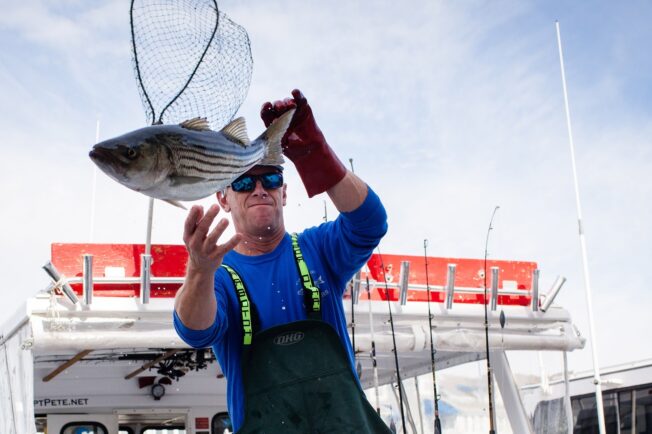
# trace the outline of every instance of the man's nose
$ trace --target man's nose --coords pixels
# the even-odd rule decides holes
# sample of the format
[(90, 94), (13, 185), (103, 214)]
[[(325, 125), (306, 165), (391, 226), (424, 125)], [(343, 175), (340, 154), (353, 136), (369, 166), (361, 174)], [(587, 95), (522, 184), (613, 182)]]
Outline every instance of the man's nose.
[(267, 190), (263, 187), (262, 182), (261, 180), (257, 179), (253, 193), (255, 195), (267, 196), (268, 194)]

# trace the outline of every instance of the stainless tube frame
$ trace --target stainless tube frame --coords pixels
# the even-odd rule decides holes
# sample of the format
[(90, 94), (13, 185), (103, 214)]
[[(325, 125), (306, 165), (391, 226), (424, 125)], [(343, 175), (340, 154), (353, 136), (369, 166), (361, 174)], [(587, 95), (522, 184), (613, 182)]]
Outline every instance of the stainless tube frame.
[(140, 288), (140, 300), (142, 304), (147, 304), (150, 302), (151, 280), (151, 270), (152, 256), (149, 254), (141, 254), (141, 265)]
[(93, 296), (93, 273), (92, 269), (93, 259), (93, 255), (89, 254), (85, 254), (81, 257), (83, 257), (83, 300), (84, 304), (88, 306), (92, 304)]
[(358, 304), (360, 291), (361, 282), (360, 279), (361, 275), (361, 271), (358, 271), (354, 276), (351, 282), (351, 295), (353, 304), (356, 305)]
[(407, 297), (409, 276), (410, 262), (408, 261), (401, 261), (399, 277), (399, 299), (400, 305), (405, 305), (407, 301)]
[(554, 282), (551, 288), (545, 296), (545, 300), (541, 303), (540, 310), (545, 313), (550, 307), (552, 303), (566, 281), (566, 278), (562, 276), (558, 276)]
[(74, 304), (79, 303), (79, 299), (66, 279), (59, 272), (51, 261), (49, 261), (42, 267), (49, 276), (54, 280), (55, 284), (53, 290), (56, 290), (56, 288), (60, 288), (66, 297)]
[(454, 287), (455, 281), (456, 264), (448, 264), (448, 268), (446, 290), (446, 310), (450, 310), (452, 307), (454, 299), (455, 285)]
[(491, 266), (491, 299), (490, 303), (491, 311), (496, 311), (497, 307), (498, 295), (499, 268), (499, 267), (495, 266)]
[(532, 307), (532, 311), (537, 312), (539, 309), (539, 284), (540, 270), (538, 269), (534, 269), (532, 277), (532, 297), (531, 301)]

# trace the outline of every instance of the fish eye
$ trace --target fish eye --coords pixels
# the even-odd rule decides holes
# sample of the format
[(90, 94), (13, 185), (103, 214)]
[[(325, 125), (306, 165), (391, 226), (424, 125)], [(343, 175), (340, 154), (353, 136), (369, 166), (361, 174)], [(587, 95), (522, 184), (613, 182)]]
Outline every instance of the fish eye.
[(137, 155), (138, 154), (136, 150), (132, 148), (128, 148), (126, 153), (127, 157), (131, 159), (134, 159)]

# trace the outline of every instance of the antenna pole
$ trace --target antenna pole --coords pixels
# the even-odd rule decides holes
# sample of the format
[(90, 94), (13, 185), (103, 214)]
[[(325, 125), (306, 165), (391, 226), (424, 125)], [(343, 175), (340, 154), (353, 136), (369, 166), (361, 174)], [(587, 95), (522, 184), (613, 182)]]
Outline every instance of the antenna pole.
[(594, 378), (596, 402), (598, 418), (598, 425), (600, 434), (606, 434), (602, 392), (595, 336), (594, 319), (593, 317), (591, 289), (587, 255), (586, 241), (582, 221), (582, 213), (578, 183), (578, 179), (573, 138), (572, 131), (565, 74), (559, 22), (555, 21), (556, 29), (561, 71), (565, 110), (567, 125), (575, 191), (578, 223), (579, 235), (581, 248), (584, 280), (588, 314), (592, 356), (593, 360)]
[(147, 229), (145, 249), (145, 255), (149, 255), (151, 251), (151, 244), (152, 228), (153, 216), (154, 200), (153, 198), (149, 198), (148, 212)]
[[(97, 166), (93, 164), (93, 178), (92, 185), (91, 206), (90, 229), (90, 242), (94, 242), (94, 228), (95, 218), (96, 196), (97, 174)], [(96, 122), (96, 130), (95, 143), (99, 143), (100, 127), (100, 122), (99, 117)]]

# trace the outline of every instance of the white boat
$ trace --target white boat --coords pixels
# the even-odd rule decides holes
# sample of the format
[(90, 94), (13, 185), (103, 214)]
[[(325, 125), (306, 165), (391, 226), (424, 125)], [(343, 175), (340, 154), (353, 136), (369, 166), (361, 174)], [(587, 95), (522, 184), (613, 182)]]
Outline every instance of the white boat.
[[(580, 434), (598, 432), (594, 377), (593, 371), (569, 373), (567, 382), (561, 374), (557, 374), (538, 382), (521, 386), (524, 404), (532, 416), (533, 424), (537, 432), (551, 433), (568, 432), (567, 426), (572, 423), (574, 433)], [(606, 367), (600, 370), (602, 391), (604, 403), (605, 427), (608, 433), (622, 434), (633, 433), (652, 433), (652, 359), (648, 359), (629, 363)], [(566, 416), (564, 399), (567, 394), (572, 410), (570, 421)]]
[[(191, 350), (179, 338), (172, 327), (173, 296), (182, 282), (186, 258), (184, 246), (153, 245), (151, 256), (143, 255), (144, 245), (53, 244), (50, 271), (53, 281), (49, 287), (31, 299), (0, 330), (0, 433), (97, 434), (121, 433), (136, 434), (173, 433), (202, 434), (231, 432), (226, 406), (225, 379), (210, 350)], [(397, 383), (394, 341), (402, 380), (431, 372), (430, 329), (435, 343), (437, 372), (486, 358), (484, 274), (497, 269), (495, 284), (488, 284), (488, 338), (493, 375), (513, 433), (535, 432), (505, 354), (511, 350), (567, 352), (583, 348), (585, 342), (565, 309), (551, 304), (555, 295), (539, 296), (536, 262), (489, 260), (486, 265), (482, 260), (429, 257), (427, 275), (424, 257), (396, 255), (373, 255), (359, 277), (353, 280), (344, 300), (362, 383), (373, 407), (380, 408), (383, 419), (400, 427), (402, 421), (386, 410), (387, 393), (375, 393), (380, 386)], [(407, 431), (432, 432), (432, 413), (422, 408), (423, 398), (415, 405), (406, 399)], [(454, 414), (442, 414), (443, 424), (454, 429)], [(432, 330), (428, 322), (428, 287), (431, 291)], [(372, 344), (375, 348), (376, 371), (373, 365)], [(444, 393), (440, 405), (445, 406), (448, 393)], [(501, 327), (501, 311), (506, 319)]]

